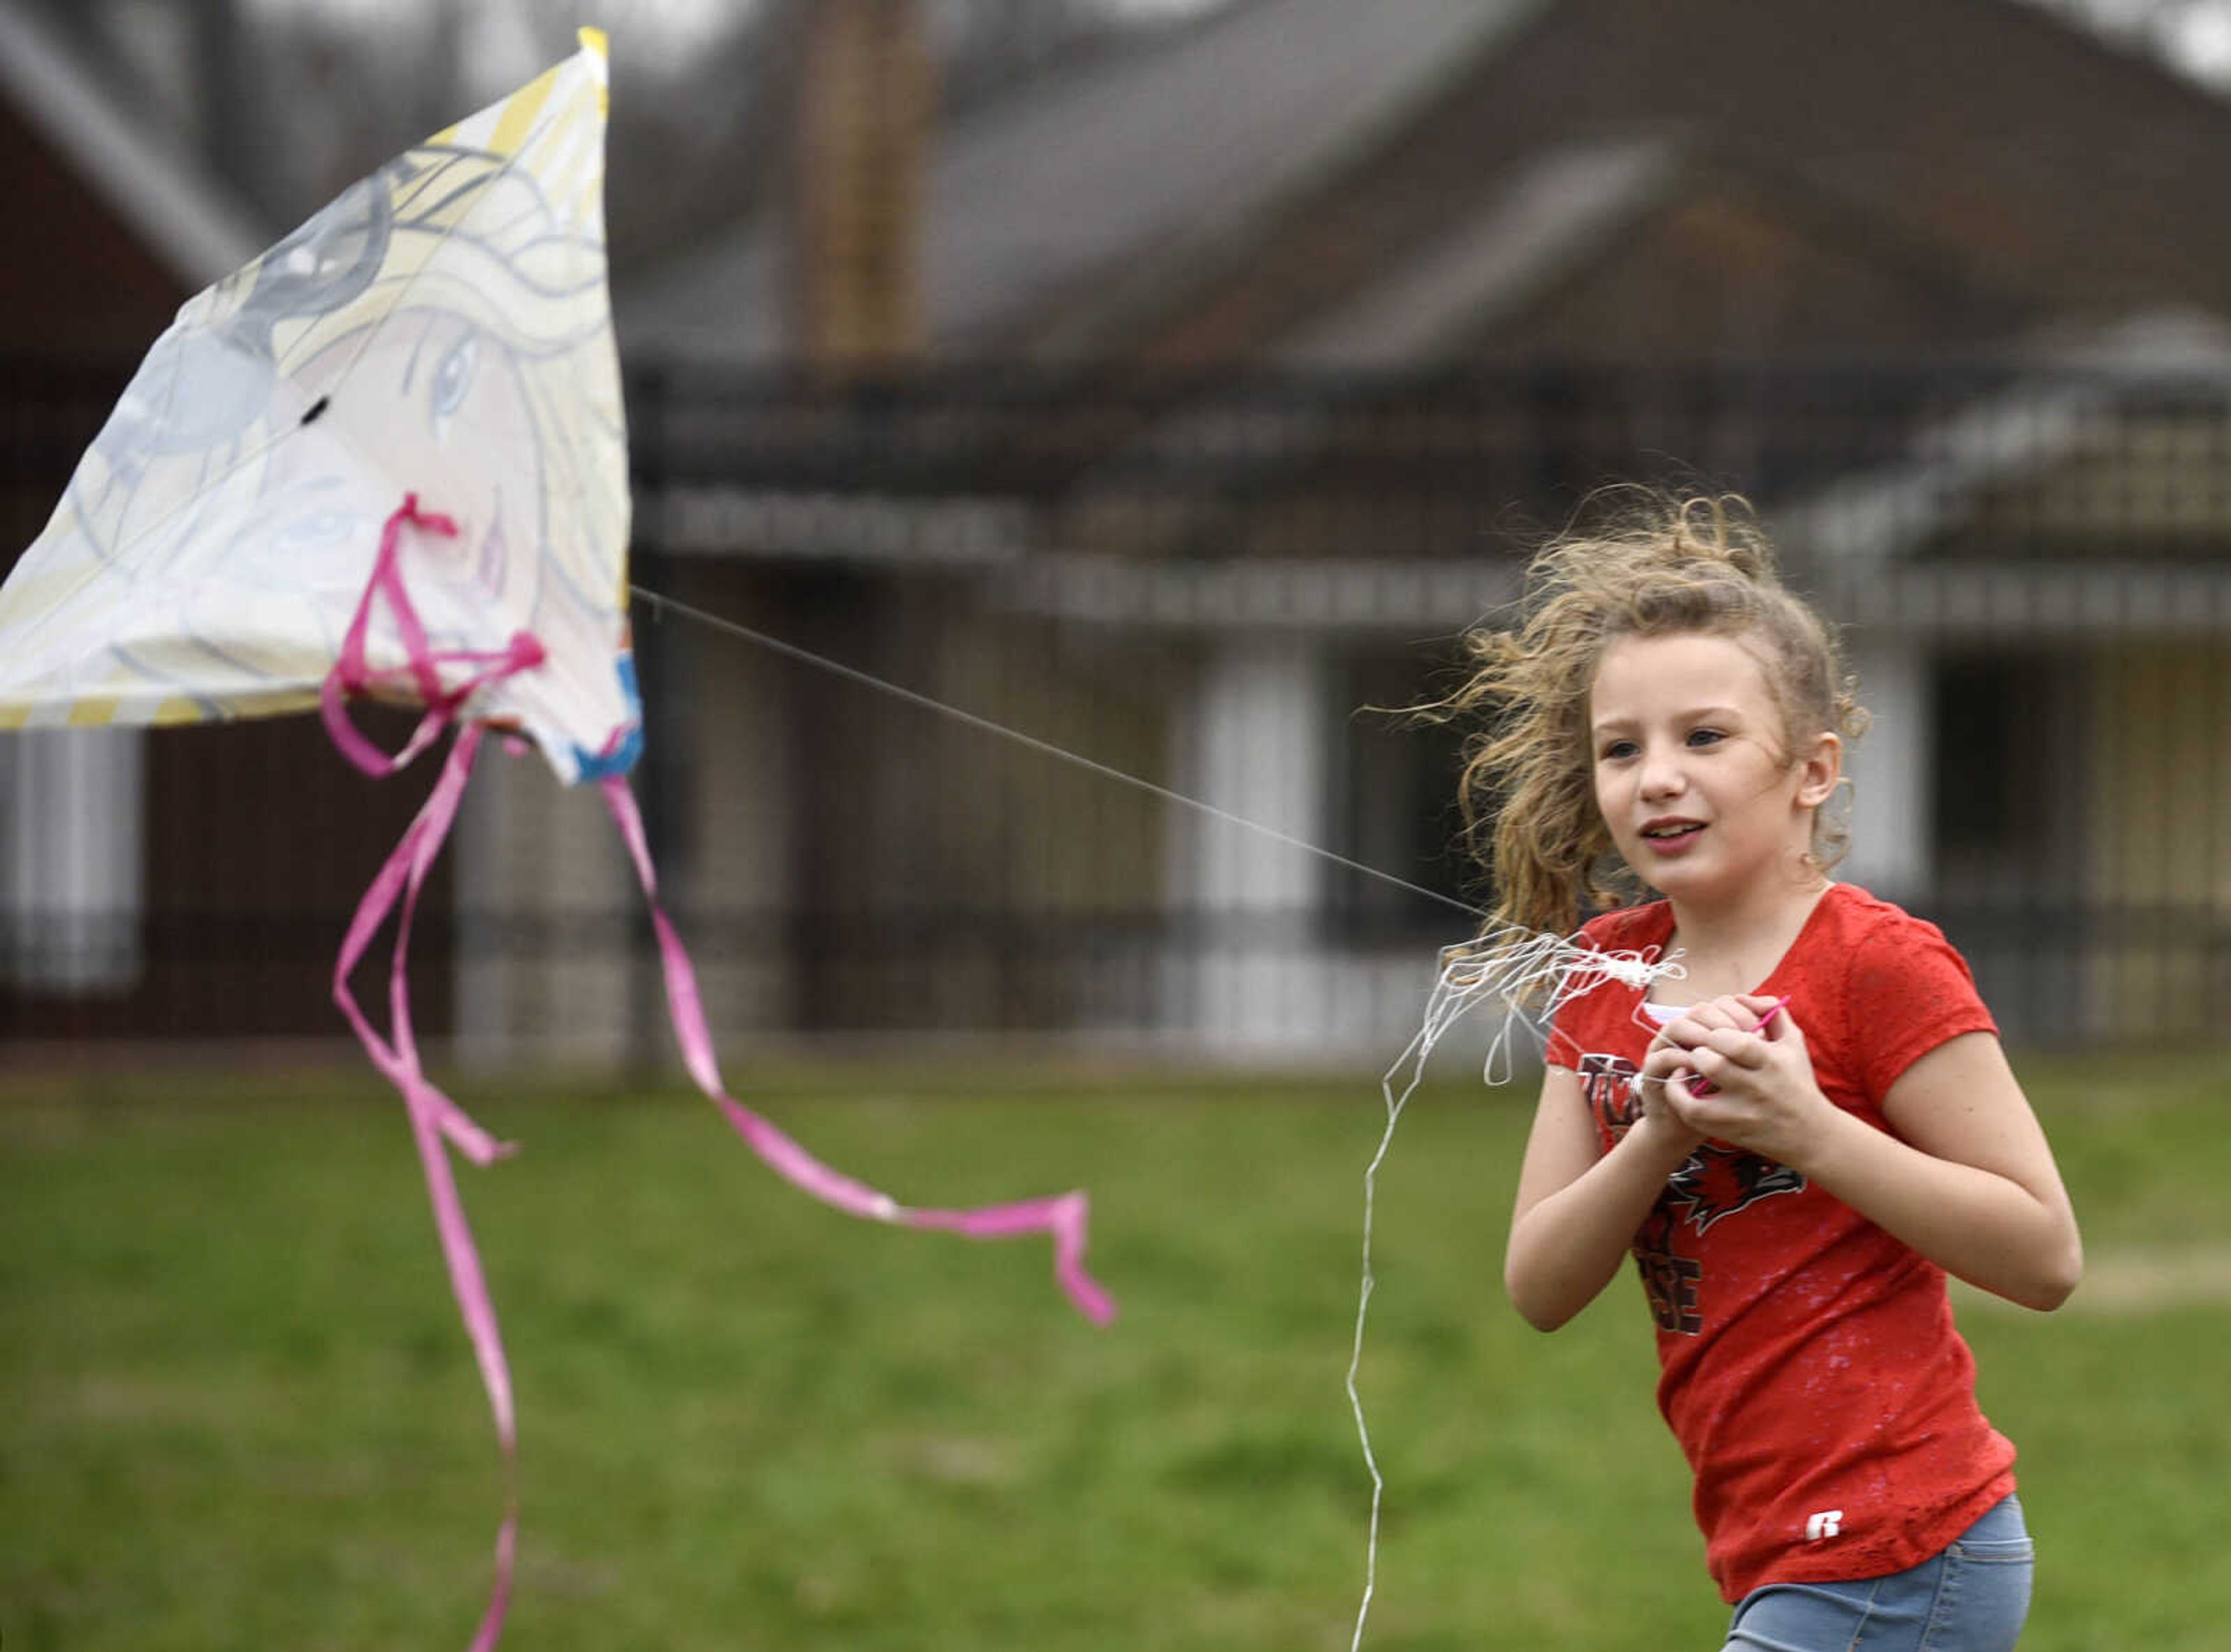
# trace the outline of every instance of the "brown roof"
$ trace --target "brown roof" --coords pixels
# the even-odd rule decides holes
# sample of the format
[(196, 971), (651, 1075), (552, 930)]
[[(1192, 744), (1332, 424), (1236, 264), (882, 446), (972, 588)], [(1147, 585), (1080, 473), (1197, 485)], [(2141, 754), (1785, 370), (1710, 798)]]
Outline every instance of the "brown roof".
[(2170, 303), (2231, 313), (2231, 224), (2210, 210), (2213, 180), (2231, 177), (2231, 108), (2156, 65), (2116, 53), (2031, 8), (2002, 0), (1879, 0), (1866, 6), (1746, 4), (1743, 0), (1564, 0), (1430, 99), (1258, 240), (1179, 283), (1154, 277), (1167, 296), (1152, 321), (1103, 345), (1168, 360), (1244, 358), (1269, 351), (1441, 247), (1457, 226), (1492, 217), (1551, 157), (1622, 142), (1678, 144), (1704, 169), (1667, 191), (1685, 199), (1634, 202), (1625, 236), (1595, 237), (1594, 258), (1570, 260), (1562, 274), (1581, 291), (1509, 307), (1471, 345), (1516, 350), (1588, 345), (1648, 357), (1722, 354), (1725, 344), (1821, 354), (1984, 345), (2050, 314), (2095, 319)]
[[(993, 110), (944, 139), (926, 261), (935, 345), (949, 354), (1379, 363), (1596, 350), (1644, 359), (1982, 349), (2053, 318), (2094, 322), (2170, 304), (2231, 315), (2231, 219), (2212, 208), (2215, 180), (2231, 178), (2231, 106), (2154, 62), (2124, 55), (2017, 0), (1872, 0), (1865, 6), (1718, 0), (1504, 0), (1496, 6), (1426, 0), (1258, 0), (1199, 38), (1103, 66), (1089, 81)], [(774, 352), (771, 237), (761, 226), (622, 300), (643, 340), (746, 356)]]

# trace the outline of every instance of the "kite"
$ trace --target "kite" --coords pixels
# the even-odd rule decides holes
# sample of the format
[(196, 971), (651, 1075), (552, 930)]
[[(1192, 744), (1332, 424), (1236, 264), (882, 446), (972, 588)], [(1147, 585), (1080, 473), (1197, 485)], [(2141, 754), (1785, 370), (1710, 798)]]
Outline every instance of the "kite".
[[(629, 649), (627, 431), (605, 281), (602, 173), (609, 82), (604, 35), (584, 29), (577, 53), (519, 91), (384, 165), (255, 261), (189, 300), (147, 355), (73, 476), (49, 523), (0, 589), (0, 729), (79, 725), (165, 726), (319, 709), (341, 752), (372, 776), (391, 774), (455, 730), (436, 783), (348, 925), (333, 978), (335, 1000), (372, 1059), (404, 1099), (450, 1281), (483, 1378), (505, 1463), (507, 1500), (490, 1598), (472, 1647), (495, 1645), (508, 1604), (518, 1523), (513, 1400), (502, 1342), (448, 1154), (485, 1166), (508, 1152), (427, 1079), (411, 1033), (404, 965), (415, 907), (463, 796), (485, 729), (538, 750), (563, 782), (597, 784), (624, 841), (651, 910), (676, 1034), (691, 1076), (762, 1160), (815, 1198), (863, 1218), (983, 1238), (1049, 1234), (1059, 1282), (1082, 1313), (1104, 1324), (1114, 1304), (1083, 1267), (1087, 1204), (1081, 1191), (976, 1210), (910, 1208), (827, 1166), (725, 1089), (687, 953), (664, 912), (627, 774), (640, 752), (642, 715)], [(391, 915), (396, 922), (385, 1037), (354, 1000), (349, 978)], [(363, 696), (423, 708), (417, 731), (391, 756), (348, 721), (347, 701)]]

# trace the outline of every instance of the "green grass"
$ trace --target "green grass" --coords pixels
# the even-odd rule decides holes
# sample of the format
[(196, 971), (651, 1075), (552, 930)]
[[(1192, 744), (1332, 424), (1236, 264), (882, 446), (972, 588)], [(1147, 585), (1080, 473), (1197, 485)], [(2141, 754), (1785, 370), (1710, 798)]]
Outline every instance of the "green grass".
[[(1371, 1084), (901, 1074), (888, 1070), (778, 1074), (750, 1097), (831, 1159), (916, 1203), (978, 1201), (1087, 1184), (1095, 1195), (1094, 1266), (1123, 1305), (1104, 1333), (1067, 1311), (1038, 1242), (988, 1245), (854, 1224), (785, 1189), (691, 1096), (459, 1095), (523, 1152), (462, 1179), (504, 1325), (521, 1417), (520, 1578), (505, 1644), (530, 1649), (1345, 1649), (1361, 1586), (1369, 1491), (1342, 1390), (1355, 1306), (1361, 1175), (1381, 1122)], [(372, 1081), (196, 1078), (16, 1084), (0, 1096), (0, 1616), (8, 1652), (464, 1646), (484, 1599), (502, 1482), (483, 1398), (447, 1288), (400, 1107)], [(1702, 1572), (1680, 1461), (1655, 1415), (1645, 1316), (1627, 1282), (1554, 1339), (1527, 1331), (1500, 1299), (1499, 1254), (1528, 1098), (1454, 1081), (1420, 1094), (1381, 1180), (1380, 1276), (1363, 1378), (1387, 1491), (1373, 1648), (1658, 1648), (1716, 1645), (1724, 1615)], [(2050, 1319), (1963, 1303), (1990, 1413), (2022, 1448), (2025, 1499), (2043, 1557), (2028, 1652), (2220, 1648), (2231, 1593), (2216, 1535), (2231, 1449), (2221, 1360), (2224, 1301), (2077, 1302)], [(2095, 1258), (2231, 1253), (2231, 1152), (2220, 1061), (2022, 1062), (2071, 1181)]]

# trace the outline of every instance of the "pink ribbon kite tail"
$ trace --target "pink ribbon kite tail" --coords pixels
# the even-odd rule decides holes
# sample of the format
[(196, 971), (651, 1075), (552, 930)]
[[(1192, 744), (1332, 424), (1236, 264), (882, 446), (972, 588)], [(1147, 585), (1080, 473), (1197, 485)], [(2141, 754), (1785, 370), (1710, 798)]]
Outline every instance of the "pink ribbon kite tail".
[[(456, 816), (476, 753), (481, 730), (470, 725), (460, 731), (435, 789), (363, 898), (340, 952), (333, 978), (333, 997), (373, 1062), (403, 1094), (427, 1185), (444, 1261), (489, 1401), (504, 1462), (506, 1513), (498, 1536), (491, 1597), (470, 1651), (490, 1652), (500, 1637), (514, 1574), (518, 1517), (515, 1418), (509, 1372), (493, 1303), (443, 1140), (483, 1166), (507, 1152), (424, 1076), (411, 1026), (406, 965), (409, 937), (417, 899)], [(399, 898), (400, 908), (390, 970), (391, 1044), (373, 1029), (350, 991), (348, 978)]]
[[(483, 1130), (425, 1076), (411, 1026), (407, 978), (408, 944), (417, 901), (456, 816), (479, 748), (482, 727), (464, 720), (432, 792), (365, 893), (338, 953), (332, 995), (372, 1062), (404, 1096), (450, 1283), (482, 1374), (503, 1457), (506, 1496), (489, 1599), (469, 1652), (492, 1652), (501, 1637), (514, 1574), (518, 1520), (516, 1423), (511, 1379), (491, 1295), (447, 1153), (450, 1146), (483, 1167), (512, 1150)], [(501, 651), (435, 650), (411, 600), (401, 567), (404, 529), (454, 536), (451, 519), (419, 510), (413, 494), (386, 521), (371, 577), (320, 694), (320, 711), (335, 745), (353, 765), (377, 778), (399, 771), (461, 718), (469, 697), (482, 686), (542, 665), (546, 654), (538, 638), (521, 629)], [(672, 1020), (692, 1075), (760, 1158), (788, 1181), (835, 1208), (873, 1220), (990, 1238), (1044, 1231), (1053, 1238), (1057, 1278), (1078, 1309), (1100, 1324), (1114, 1317), (1114, 1301), (1083, 1268), (1088, 1204), (1082, 1191), (981, 1209), (912, 1209), (822, 1164), (784, 1133), (728, 1095), (718, 1072), (692, 965), (657, 900), (655, 872), (636, 804), (621, 776), (609, 775), (601, 784), (649, 900), (661, 949)], [(386, 688), (404, 690), (426, 706), (424, 716), (401, 751), (391, 756), (368, 741), (346, 717), (345, 698)], [(391, 1036), (383, 1038), (358, 1004), (348, 981), (391, 913), (398, 915), (389, 977)], [(386, 603), (406, 654), (403, 668), (375, 672), (365, 656), (374, 603)], [(463, 668), (453, 681), (444, 681), (441, 667)]]
[(729, 1095), (720, 1074), (691, 961), (658, 900), (656, 874), (637, 806), (623, 777), (611, 774), (600, 782), (609, 808), (629, 849), (650, 909), (663, 962), (670, 1017), (687, 1068), (697, 1087), (719, 1107), (740, 1137), (778, 1174), (815, 1198), (850, 1215), (902, 1226), (951, 1231), (982, 1240), (1046, 1232), (1054, 1242), (1056, 1278), (1075, 1307), (1096, 1323), (1108, 1324), (1116, 1313), (1113, 1298), (1084, 1268), (1089, 1203), (1083, 1191), (994, 1206), (954, 1210), (912, 1208), (820, 1162), (783, 1131)]
[[(403, 1095), (426, 1183), (444, 1262), (490, 1404), (504, 1465), (505, 1513), (498, 1533), (490, 1597), (469, 1652), (492, 1652), (501, 1637), (514, 1573), (518, 1517), (516, 1423), (512, 1384), (494, 1306), (444, 1143), (482, 1166), (509, 1152), (425, 1077), (415, 1040), (409, 1005), (407, 961), (410, 932), (424, 886), (454, 823), (477, 753), (482, 730), (470, 723), (461, 727), (434, 790), (366, 891), (345, 936), (335, 965), (333, 997), (372, 1062)], [(402, 578), (400, 557), (404, 527), (450, 536), (456, 529), (449, 518), (419, 512), (413, 494), (387, 519), (368, 584), (320, 694), (320, 709), (329, 733), (348, 760), (374, 778), (394, 773), (423, 751), (455, 720), (474, 689), (540, 664), (545, 655), (538, 640), (521, 630), (501, 654), (433, 651)], [(391, 757), (373, 745), (347, 720), (343, 699), (399, 681), (412, 688), (428, 709), (403, 750)], [(355, 999), (348, 979), (399, 902), (389, 976), (391, 1040), (381, 1038)], [(407, 663), (400, 673), (374, 673), (367, 664), (365, 645), (374, 602), (386, 601), (405, 647)], [(443, 664), (468, 668), (461, 681), (445, 685), (437, 668)]]
[[(546, 654), (538, 638), (524, 629), (515, 633), (504, 650), (491, 652), (433, 650), (404, 584), (400, 561), (402, 531), (407, 526), (436, 535), (456, 537), (456, 523), (445, 514), (420, 512), (417, 494), (409, 494), (385, 524), (372, 575), (344, 638), (341, 652), (321, 687), (320, 713), (330, 736), (350, 761), (373, 778), (385, 778), (406, 765), (455, 719), (470, 694), (482, 686), (542, 664)], [(343, 705), (346, 694), (368, 695), (383, 687), (409, 687), (426, 707), (425, 715), (403, 749), (391, 757), (378, 749), (350, 722)], [(407, 663), (398, 670), (375, 673), (367, 663), (366, 642), (374, 603), (386, 602), (405, 649)], [(458, 681), (445, 685), (438, 668), (444, 663), (474, 668)]]

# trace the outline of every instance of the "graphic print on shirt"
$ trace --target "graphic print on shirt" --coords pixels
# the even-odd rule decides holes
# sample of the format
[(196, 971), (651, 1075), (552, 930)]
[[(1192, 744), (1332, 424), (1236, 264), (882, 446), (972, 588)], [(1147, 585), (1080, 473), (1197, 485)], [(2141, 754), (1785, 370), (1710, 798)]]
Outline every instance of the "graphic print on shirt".
[[(1652, 1213), (1635, 1236), (1633, 1250), (1656, 1325), (1662, 1330), (1693, 1337), (1703, 1330), (1700, 1299), (1703, 1274), (1701, 1262), (1675, 1248), (1684, 1226), (1699, 1236), (1720, 1221), (1774, 1195), (1803, 1191), (1807, 1183), (1801, 1173), (1748, 1151), (1707, 1143), (1696, 1149), (1668, 1181)], [(1642, 1115), (1637, 1065), (1614, 1055), (1587, 1054), (1578, 1065), (1583, 1095), (1600, 1126), (1615, 1141)]]
[(1697, 1150), (1668, 1182), (1664, 1199), (1676, 1206), (1696, 1231), (1701, 1234), (1719, 1221), (1773, 1195), (1802, 1191), (1807, 1183), (1801, 1173), (1751, 1152), (1707, 1143)]
[(1617, 1140), (1641, 1117), (1642, 1107), (1636, 1084), (1640, 1071), (1635, 1064), (1614, 1055), (1590, 1053), (1581, 1055), (1577, 1068), (1584, 1098), (1600, 1126)]

